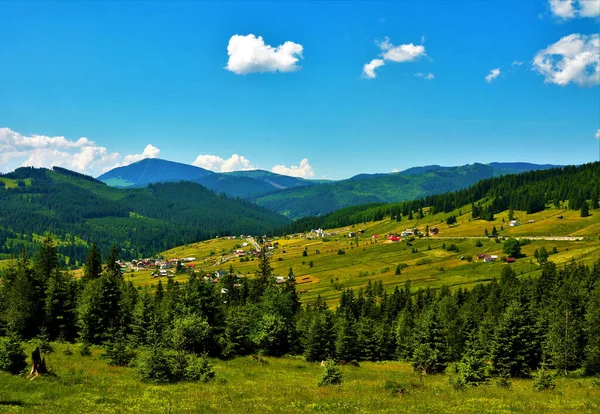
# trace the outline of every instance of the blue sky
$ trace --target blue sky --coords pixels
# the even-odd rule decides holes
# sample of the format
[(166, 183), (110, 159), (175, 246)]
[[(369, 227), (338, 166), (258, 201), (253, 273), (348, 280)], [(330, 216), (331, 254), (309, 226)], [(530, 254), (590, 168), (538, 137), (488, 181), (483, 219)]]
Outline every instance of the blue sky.
[[(345, 178), (359, 173), (388, 172), (426, 164), (457, 165), (476, 162), (521, 161), (541, 163), (574, 164), (598, 160), (600, 153), (600, 72), (600, 45), (598, 41), (600, 3), (537, 1), (443, 1), (355, 2), (111, 3), (0, 2), (0, 55), (0, 172), (25, 164), (40, 166), (61, 165), (96, 175), (113, 166), (153, 156), (224, 171), (256, 167), (311, 178)], [(362, 69), (374, 60), (383, 64), (370, 72)]]

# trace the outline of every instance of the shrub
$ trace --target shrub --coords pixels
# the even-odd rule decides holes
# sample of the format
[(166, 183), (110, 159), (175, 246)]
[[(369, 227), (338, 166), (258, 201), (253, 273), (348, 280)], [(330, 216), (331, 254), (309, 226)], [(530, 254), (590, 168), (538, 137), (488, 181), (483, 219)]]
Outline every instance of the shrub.
[(533, 374), (533, 385), (535, 390), (538, 391), (551, 390), (555, 388), (554, 376), (547, 370), (543, 364), (541, 368)]
[(215, 376), (214, 370), (207, 357), (205, 355), (201, 357), (191, 356), (189, 357), (188, 364), (184, 371), (185, 379), (193, 381), (208, 382), (212, 380)]
[(109, 365), (120, 366), (128, 366), (133, 359), (134, 359), (136, 355), (134, 351), (129, 347), (126, 341), (123, 337), (119, 336), (112, 341), (107, 343), (106, 347), (106, 351), (102, 358), (106, 359)]
[(407, 393), (407, 391), (406, 387), (396, 381), (388, 380), (385, 383), (383, 388), (389, 393), (394, 396), (399, 394), (403, 395)]
[(477, 240), (475, 244), (476, 247), (482, 247), (483, 245), (483, 243), (479, 240)]
[(24, 370), (27, 365), (26, 361), (27, 357), (23, 349), (19, 340), (15, 335), (8, 336), (10, 337), (0, 339), (0, 371), (5, 371), (13, 374), (17, 374)]
[(92, 353), (90, 349), (89, 344), (86, 342), (82, 343), (81, 343), (78, 348), (79, 354), (82, 356), (90, 356)]
[(432, 262), (432, 260), (428, 258), (420, 258), (416, 263), (417, 266), (426, 265), (430, 265)]
[(63, 354), (66, 356), (70, 356), (74, 353), (73, 352), (70, 346), (68, 344), (63, 351)]
[(324, 369), (318, 381), (317, 385), (319, 386), (336, 385), (341, 384), (343, 379), (341, 372), (333, 360), (327, 360), (325, 364)]
[(457, 391), (463, 391), (467, 389), (469, 385), (466, 381), (464, 377), (462, 375), (458, 374), (459, 375), (454, 375), (449, 377), (448, 380), (453, 389)]
[(164, 348), (160, 346), (149, 347), (147, 351), (142, 353), (136, 360), (136, 367), (138, 374), (143, 381), (155, 383), (163, 383), (174, 382), (176, 379), (173, 374), (173, 367), (168, 354)]
[(341, 249), (338, 249), (337, 253), (338, 255), (342, 255), (345, 254), (345, 251)]
[(194, 313), (175, 318), (173, 322), (173, 327), (170, 332), (171, 341), (173, 348), (177, 350), (186, 351), (199, 354), (205, 351), (205, 347), (211, 336), (211, 328), (206, 318), (197, 314)]
[(39, 346), (40, 352), (40, 353), (45, 354), (53, 352), (53, 348), (50, 342), (47, 334), (45, 328), (42, 328), (39, 335), (33, 340), (34, 348)]

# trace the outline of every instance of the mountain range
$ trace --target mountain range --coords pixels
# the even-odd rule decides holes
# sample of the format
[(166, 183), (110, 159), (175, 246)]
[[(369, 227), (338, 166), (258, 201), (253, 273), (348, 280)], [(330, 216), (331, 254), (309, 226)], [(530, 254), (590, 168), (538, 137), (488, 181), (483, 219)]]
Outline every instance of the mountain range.
[(240, 171), (225, 173), (218, 173), (191, 165), (154, 158), (147, 158), (129, 165), (113, 169), (99, 176), (99, 180), (111, 186), (121, 188), (130, 188), (143, 187), (151, 183), (164, 182), (191, 181), (202, 185), (218, 193), (224, 193), (234, 197), (247, 198), (258, 195), (289, 188), (316, 185), (318, 182), (278, 174), (262, 170)]
[(552, 168), (557, 166), (547, 164), (543, 165), (517, 162), (505, 163), (474, 164), (450, 167), (433, 165), (410, 168), (401, 172), (373, 174), (360, 174), (344, 180), (334, 181), (318, 181), (286, 176), (262, 170), (242, 171), (227, 173), (216, 173), (199, 167), (158, 159), (145, 159), (130, 165), (113, 169), (97, 178), (109, 185), (123, 188), (142, 187), (152, 183), (186, 180), (200, 184), (216, 192), (247, 199), (292, 219), (321, 215), (346, 207), (376, 202), (398, 202), (465, 188), (483, 179), (505, 175)]

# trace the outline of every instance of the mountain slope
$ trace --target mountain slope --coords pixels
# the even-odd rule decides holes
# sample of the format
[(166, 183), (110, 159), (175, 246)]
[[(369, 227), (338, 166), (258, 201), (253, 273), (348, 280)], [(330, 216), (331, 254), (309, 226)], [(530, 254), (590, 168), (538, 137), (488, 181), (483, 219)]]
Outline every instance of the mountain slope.
[(503, 163), (481, 164), (477, 163), (456, 167), (443, 167), (435, 166), (416, 167), (400, 173), (382, 174), (361, 174), (346, 180), (324, 184), (314, 187), (287, 190), (254, 198), (257, 203), (291, 218), (322, 215), (342, 208), (371, 203), (386, 203), (412, 200), (430, 195), (454, 191), (470, 186), (483, 179), (519, 172), (546, 169), (553, 166), (522, 163)]
[(366, 175), (357, 176), (347, 180), (306, 188), (286, 190), (273, 194), (256, 198), (256, 202), (261, 205), (292, 218), (321, 215), (343, 208), (356, 205), (378, 202), (393, 202), (416, 199), (427, 195), (447, 192), (467, 187), (482, 179), (493, 177), (493, 168), (482, 164), (474, 164), (466, 166), (449, 168), (416, 175), (404, 175), (399, 173)]
[(152, 183), (162, 182), (179, 181), (183, 180), (192, 181), (214, 174), (213, 172), (196, 166), (153, 158), (147, 158), (129, 165), (115, 168), (105, 173), (98, 177), (99, 180), (111, 186), (123, 188), (130, 187), (142, 187)]
[(0, 177), (0, 181), (18, 184), (0, 186), (0, 253), (8, 254), (17, 252), (22, 247), (30, 247), (36, 236), (50, 231), (62, 239), (61, 253), (82, 261), (87, 251), (87, 242), (94, 242), (104, 245), (117, 244), (124, 257), (136, 257), (140, 255), (150, 255), (167, 248), (224, 234), (263, 234), (289, 222), (286, 218), (247, 201), (217, 194), (196, 183), (186, 182), (151, 184), (144, 188), (120, 189), (112, 187), (88, 177), (81, 177), (76, 174), (44, 169), (22, 168)]
[(299, 178), (282, 175), (262, 170), (240, 171), (228, 173), (217, 173), (195, 166), (159, 159), (145, 159), (129, 165), (116, 168), (105, 173), (98, 177), (99, 180), (111, 186), (119, 188), (129, 188), (144, 187), (149, 184), (163, 182), (193, 181), (219, 193), (224, 193), (234, 197), (240, 197), (245, 198), (289, 188), (315, 185), (318, 183)]

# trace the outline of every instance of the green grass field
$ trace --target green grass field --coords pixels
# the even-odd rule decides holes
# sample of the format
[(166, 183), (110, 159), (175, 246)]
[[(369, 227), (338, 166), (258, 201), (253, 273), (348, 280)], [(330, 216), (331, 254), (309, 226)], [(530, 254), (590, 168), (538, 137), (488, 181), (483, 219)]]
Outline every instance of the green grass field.
[[(319, 387), (315, 384), (322, 370), (319, 364), (306, 362), (299, 358), (267, 358), (268, 365), (258, 364), (250, 358), (238, 358), (231, 360), (211, 360), (216, 372), (215, 381), (205, 384), (188, 382), (171, 385), (154, 385), (140, 382), (134, 368), (110, 367), (100, 357), (102, 350), (95, 348), (91, 357), (82, 357), (76, 352), (69, 356), (63, 354), (65, 344), (54, 344), (55, 351), (47, 356), (47, 362), (55, 375), (28, 380), (24, 377), (0, 373), (0, 412), (110, 413), (129, 412), (166, 413), (193, 412), (247, 413), (260, 412), (294, 413), (299, 412), (421, 412), (425, 413), (466, 412), (521, 412), (592, 413), (600, 411), (600, 382), (591, 378), (557, 378), (555, 390), (539, 392), (533, 390), (533, 380), (513, 380), (511, 389), (502, 388), (492, 384), (455, 391), (448, 382), (449, 375), (435, 375), (425, 376), (422, 383), (408, 364), (399, 362), (371, 363), (365, 362), (359, 367), (341, 366), (344, 381), (340, 386)], [(386, 381), (395, 381), (404, 388), (404, 392), (393, 394), (385, 388)]]
[[(477, 253), (503, 255), (503, 245), (493, 240), (484, 238), (484, 229), (492, 230), (494, 225), (503, 237), (544, 237), (575, 236), (583, 240), (534, 240), (521, 248), (524, 256), (511, 265), (518, 275), (538, 275), (541, 268), (533, 256), (534, 250), (544, 247), (550, 252), (555, 246), (558, 252), (548, 259), (559, 265), (575, 260), (591, 265), (600, 255), (600, 210), (592, 211), (591, 217), (581, 218), (579, 212), (549, 209), (529, 216), (523, 212), (514, 212), (522, 224), (516, 227), (508, 227), (508, 212), (497, 214), (493, 222), (479, 220), (469, 221), (470, 212), (459, 215), (457, 225), (449, 226), (444, 223), (448, 214), (426, 215), (424, 219), (398, 222), (387, 219), (381, 221), (328, 230), (332, 234), (325, 239), (298, 236), (275, 239), (281, 245), (273, 250), (272, 261), (275, 274), (285, 276), (292, 266), (300, 291), (303, 302), (314, 300), (320, 294), (331, 305), (335, 305), (342, 289), (363, 287), (372, 282), (382, 281), (386, 289), (392, 290), (410, 280), (414, 289), (447, 285), (453, 287), (467, 287), (499, 277), (501, 268), (508, 265), (500, 262), (486, 263), (477, 260)], [(219, 259), (246, 240), (221, 238), (175, 248), (163, 253), (166, 258), (196, 257), (196, 270), (208, 273), (220, 269), (227, 270), (231, 264), (236, 272), (253, 276), (257, 263), (254, 259), (245, 263), (236, 257), (218, 265)], [(384, 235), (416, 227), (423, 231), (427, 225), (441, 229), (438, 236), (417, 238), (410, 247), (404, 242), (390, 243)], [(150, 271), (126, 273), (126, 280), (132, 280), (136, 286), (155, 286), (158, 281), (150, 276)], [(399, 277), (394, 274), (396, 266), (402, 263), (408, 265)], [(460, 251), (454, 253), (443, 248), (455, 243)], [(364, 230), (357, 238), (347, 238), (348, 233)], [(180, 274), (175, 280), (185, 281), (188, 277)], [(468, 256), (474, 257), (472, 263), (460, 258)], [(339, 255), (337, 250), (343, 250), (346, 254)], [(475, 246), (478, 240), (482, 243), (481, 247)], [(250, 245), (242, 250), (250, 250)], [(302, 255), (307, 248), (307, 256)]]

